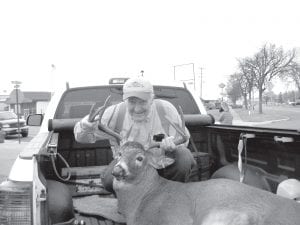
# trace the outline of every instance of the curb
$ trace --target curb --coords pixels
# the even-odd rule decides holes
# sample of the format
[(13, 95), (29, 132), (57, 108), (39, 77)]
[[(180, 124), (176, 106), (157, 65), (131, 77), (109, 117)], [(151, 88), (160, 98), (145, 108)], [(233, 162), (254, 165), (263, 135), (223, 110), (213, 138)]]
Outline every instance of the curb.
[(243, 121), (239, 115), (230, 107), (229, 109), (231, 114), (233, 115), (233, 125), (250, 125), (248, 126), (255, 125), (261, 125), (273, 123), (282, 121), (286, 121), (290, 119), (289, 117), (285, 116), (285, 118), (281, 119), (265, 121), (258, 122), (250, 121)]
[(256, 122), (244, 121), (240, 119), (241, 120), (237, 119), (235, 120), (234, 118), (233, 123), (235, 125), (261, 125), (273, 123), (282, 121), (286, 121), (290, 119), (291, 118), (287, 117), (283, 119), (273, 120), (268, 121)]

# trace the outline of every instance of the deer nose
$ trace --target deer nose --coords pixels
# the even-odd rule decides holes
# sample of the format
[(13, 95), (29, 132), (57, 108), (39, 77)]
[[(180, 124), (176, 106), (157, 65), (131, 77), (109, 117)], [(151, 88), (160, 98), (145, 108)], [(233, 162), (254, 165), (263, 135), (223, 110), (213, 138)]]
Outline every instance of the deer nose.
[(116, 165), (113, 169), (112, 171), (112, 175), (117, 178), (120, 178), (124, 176), (125, 175), (125, 171), (124, 170), (120, 165)]

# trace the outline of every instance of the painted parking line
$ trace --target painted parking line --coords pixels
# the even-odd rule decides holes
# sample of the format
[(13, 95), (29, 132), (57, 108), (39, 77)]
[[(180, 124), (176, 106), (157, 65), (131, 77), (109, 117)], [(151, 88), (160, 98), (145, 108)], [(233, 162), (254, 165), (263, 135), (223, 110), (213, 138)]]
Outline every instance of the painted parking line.
[[(4, 143), (2, 144), (8, 143), (6, 144), (11, 144), (16, 143), (14, 144), (19, 144), (19, 143), (18, 139), (5, 139)], [(27, 143), (31, 140), (23, 140), (21, 139), (20, 143)]]
[(4, 143), (17, 143), (19, 141), (17, 140), (9, 140), (5, 139)]

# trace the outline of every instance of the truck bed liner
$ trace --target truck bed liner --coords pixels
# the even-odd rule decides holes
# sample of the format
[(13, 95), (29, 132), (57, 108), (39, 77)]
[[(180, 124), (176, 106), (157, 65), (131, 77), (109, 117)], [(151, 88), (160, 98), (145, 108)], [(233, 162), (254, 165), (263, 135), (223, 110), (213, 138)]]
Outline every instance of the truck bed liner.
[(83, 220), (85, 223), (85, 225), (127, 225), (124, 223), (116, 223), (110, 220), (108, 220), (102, 217), (98, 216), (87, 216), (80, 214), (76, 213), (75, 215), (77, 220), (79, 221)]

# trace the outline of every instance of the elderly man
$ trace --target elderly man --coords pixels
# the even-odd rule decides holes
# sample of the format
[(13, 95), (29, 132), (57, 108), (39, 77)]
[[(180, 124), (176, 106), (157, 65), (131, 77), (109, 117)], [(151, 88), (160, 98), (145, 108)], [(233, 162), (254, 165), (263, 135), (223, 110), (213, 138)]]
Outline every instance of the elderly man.
[[(180, 137), (179, 133), (164, 119), (164, 116), (168, 116), (174, 124), (181, 125), (181, 119), (175, 107), (167, 101), (158, 99), (154, 99), (154, 93), (152, 84), (148, 81), (141, 77), (133, 78), (127, 80), (123, 87), (123, 102), (113, 105), (106, 109), (102, 117), (101, 123), (106, 125), (111, 129), (119, 133), (122, 139), (121, 144), (130, 141), (135, 141), (141, 143), (146, 150), (152, 142), (158, 137), (162, 138), (160, 145), (160, 154), (165, 154), (169, 157), (173, 158), (175, 162), (167, 167), (158, 170), (160, 175), (168, 179), (182, 182), (186, 182), (195, 163), (193, 156), (187, 147), (187, 143), (175, 147), (174, 141)], [(89, 122), (88, 115), (75, 125), (74, 130), (75, 139), (79, 142), (92, 143), (103, 138), (103, 134), (98, 129), (97, 122)], [(112, 178), (111, 171), (117, 160), (113, 160), (108, 167), (103, 180), (104, 187), (109, 191), (113, 191), (112, 186)], [(113, 157), (117, 157), (113, 147)], [(187, 133), (189, 134), (186, 128)]]

